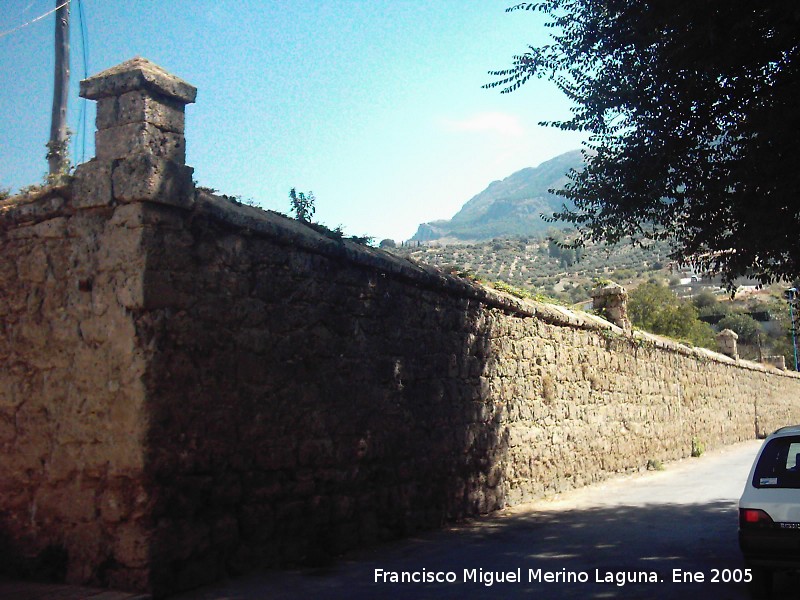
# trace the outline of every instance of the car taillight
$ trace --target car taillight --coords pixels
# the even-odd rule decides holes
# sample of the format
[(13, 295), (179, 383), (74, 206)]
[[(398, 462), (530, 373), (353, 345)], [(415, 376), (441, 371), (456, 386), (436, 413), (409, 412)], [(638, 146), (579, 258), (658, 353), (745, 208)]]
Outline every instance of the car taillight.
[(764, 511), (760, 509), (739, 509), (739, 520), (741, 528), (764, 527), (772, 526), (774, 523), (771, 517)]

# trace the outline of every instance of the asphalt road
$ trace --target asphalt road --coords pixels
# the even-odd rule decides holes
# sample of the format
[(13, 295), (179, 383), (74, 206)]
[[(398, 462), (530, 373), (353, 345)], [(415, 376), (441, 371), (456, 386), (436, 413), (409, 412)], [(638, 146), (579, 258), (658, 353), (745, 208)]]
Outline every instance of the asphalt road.
[[(334, 599), (461, 598), (557, 598), (737, 599), (750, 597), (743, 582), (744, 567), (737, 544), (737, 500), (760, 442), (752, 441), (711, 452), (699, 458), (667, 464), (664, 470), (629, 476), (514, 509), (458, 527), (375, 548), (351, 556), (327, 569), (273, 572), (230, 581), (178, 596), (176, 600)], [(775, 598), (796, 597), (799, 578), (791, 574), (777, 577)], [(392, 583), (405, 572), (447, 581)]]

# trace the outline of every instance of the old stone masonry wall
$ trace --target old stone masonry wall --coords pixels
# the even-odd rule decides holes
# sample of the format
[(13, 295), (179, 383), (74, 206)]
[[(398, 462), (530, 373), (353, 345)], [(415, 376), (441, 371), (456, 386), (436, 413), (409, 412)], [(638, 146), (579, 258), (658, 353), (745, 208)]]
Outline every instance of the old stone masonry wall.
[(6, 570), (165, 594), (259, 567), (322, 563), (358, 545), (400, 536), (644, 467), (649, 463), (690, 456), (694, 442), (709, 448), (748, 439), (800, 419), (793, 400), (800, 391), (798, 376), (623, 330), (599, 318), (519, 300), (373, 249), (324, 237), (298, 222), (192, 189), (191, 170), (183, 164), (182, 105), (195, 99), (191, 87), (140, 58), (84, 82), (84, 94), (98, 99), (98, 158), (80, 167), (72, 185), (9, 201), (0, 207), (0, 360), (0, 549)]

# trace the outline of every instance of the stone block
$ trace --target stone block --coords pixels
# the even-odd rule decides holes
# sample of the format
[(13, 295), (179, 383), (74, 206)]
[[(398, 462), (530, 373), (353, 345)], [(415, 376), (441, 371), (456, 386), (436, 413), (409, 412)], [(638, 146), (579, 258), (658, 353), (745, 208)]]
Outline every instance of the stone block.
[(738, 353), (737, 346), (738, 334), (729, 329), (725, 329), (717, 334), (717, 342), (721, 353), (738, 360)]
[(782, 355), (778, 355), (776, 356), (767, 356), (762, 359), (762, 363), (769, 365), (785, 372), (786, 366), (785, 357)]
[(202, 554), (207, 551), (210, 546), (210, 527), (205, 523), (198, 521), (183, 520), (173, 521), (163, 520), (158, 523), (151, 546), (152, 552), (151, 559), (156, 563), (166, 564), (170, 561), (182, 561)]
[(191, 288), (188, 276), (179, 272), (169, 271), (146, 271), (144, 278), (144, 307), (148, 309), (156, 309), (169, 307), (174, 308), (185, 308), (192, 304), (192, 296), (187, 290)]
[(296, 452), (292, 446), (287, 445), (272, 445), (256, 451), (254, 458), (254, 464), (260, 469), (266, 471), (270, 471), (282, 469), (294, 469), (297, 465)]
[(144, 264), (145, 254), (141, 237), (139, 232), (121, 228), (109, 227), (99, 241), (99, 246), (96, 257), (97, 271), (103, 273), (112, 273), (124, 267), (131, 271)]
[(312, 440), (307, 440), (301, 443), (299, 449), (299, 464), (302, 466), (329, 466), (334, 464), (335, 453), (332, 440), (328, 439), (314, 439)]
[(209, 498), (211, 504), (215, 506), (233, 506), (239, 503), (242, 498), (242, 485), (239, 476), (233, 473), (227, 473), (220, 476), (215, 482)]
[(238, 520), (232, 515), (224, 515), (215, 521), (211, 527), (211, 542), (216, 549), (225, 550), (230, 550), (234, 549), (240, 540)]
[(98, 101), (96, 125), (98, 130), (106, 129), (132, 123), (148, 123), (164, 131), (178, 133), (184, 133), (185, 122), (184, 105), (163, 96), (155, 96), (143, 90), (135, 90), (122, 95), (102, 98)]
[(116, 290), (116, 300), (122, 306), (128, 309), (138, 309), (143, 308), (145, 304), (144, 281), (143, 273), (138, 273), (118, 282)]
[(7, 230), (9, 235), (13, 235), (15, 230), (23, 224), (55, 216), (59, 213), (66, 203), (65, 199), (58, 195), (45, 195), (47, 196), (29, 198), (25, 196), (20, 196), (4, 201), (0, 211), (0, 226)]
[(120, 488), (109, 488), (104, 491), (100, 497), (99, 504), (100, 515), (103, 520), (109, 523), (117, 523), (128, 517), (131, 512), (131, 505), (132, 501), (126, 489)]
[[(114, 566), (107, 569), (106, 574), (109, 588), (113, 589), (134, 590), (143, 591), (151, 588), (151, 569), (149, 565), (147, 567), (139, 568), (118, 567)], [(136, 598), (149, 598), (150, 595), (138, 597)]]
[(51, 520), (62, 520), (73, 523), (93, 521), (96, 513), (94, 489), (92, 485), (82, 483), (78, 478), (71, 481), (59, 482), (39, 489), (36, 493), (35, 502), (37, 506), (37, 518), (44, 522)]
[(150, 547), (152, 536), (141, 524), (133, 522), (119, 524), (115, 529), (114, 552), (114, 557), (119, 563), (128, 567), (139, 568), (143, 568), (148, 566), (150, 562)]
[(151, 124), (143, 122), (136, 122), (99, 130), (95, 134), (96, 157), (99, 162), (118, 160), (139, 153), (146, 153), (162, 159), (173, 161), (181, 165), (185, 163), (185, 140), (183, 134), (164, 131)]
[(73, 185), (73, 192), (72, 205), (76, 208), (90, 208), (110, 205), (113, 201), (111, 185), (111, 165), (96, 159), (78, 166), (75, 172), (75, 179)]
[(84, 523), (75, 527), (66, 534), (65, 545), (68, 552), (67, 581), (73, 581), (82, 582), (91, 580), (95, 570), (105, 557), (106, 548), (104, 548), (102, 530), (98, 523)]
[(133, 204), (122, 204), (115, 207), (114, 214), (108, 222), (109, 227), (121, 227), (129, 229), (136, 229), (149, 226), (163, 230), (182, 230), (184, 226), (184, 221), (181, 215), (152, 204), (145, 204), (135, 203)]
[(64, 217), (57, 217), (55, 218), (46, 220), (31, 226), (30, 231), (33, 237), (45, 239), (60, 239), (66, 236), (67, 226), (67, 219)]
[(25, 257), (18, 261), (17, 268), (19, 276), (22, 281), (28, 282), (29, 287), (31, 282), (36, 283), (42, 283), (46, 280), (49, 267), (48, 253), (43, 246), (37, 245), (30, 250)]
[(194, 188), (192, 180), (193, 168), (147, 154), (138, 154), (121, 160), (114, 168), (112, 176), (113, 195), (116, 200), (122, 202), (152, 202), (185, 208), (189, 208), (194, 202)]
[(89, 318), (80, 322), (79, 326), (81, 337), (84, 342), (91, 344), (99, 344), (103, 343), (109, 338), (113, 331), (113, 323), (107, 319), (103, 318)]

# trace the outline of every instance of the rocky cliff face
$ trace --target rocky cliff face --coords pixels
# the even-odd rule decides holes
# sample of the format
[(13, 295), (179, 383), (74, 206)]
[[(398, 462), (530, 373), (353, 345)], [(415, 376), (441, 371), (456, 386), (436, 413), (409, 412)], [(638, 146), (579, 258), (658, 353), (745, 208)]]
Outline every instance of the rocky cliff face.
[(566, 175), (569, 170), (580, 168), (582, 164), (581, 151), (575, 150), (556, 157), (534, 168), (527, 168), (517, 172), (502, 180), (493, 182), (483, 191), (468, 201), (452, 219), (435, 221), (421, 224), (412, 240), (417, 241), (432, 241), (444, 238), (455, 238), (463, 240), (483, 240), (497, 237), (541, 234), (553, 225), (543, 220), (542, 215), (549, 215), (561, 209), (566, 200), (549, 192), (561, 188), (568, 182)]

